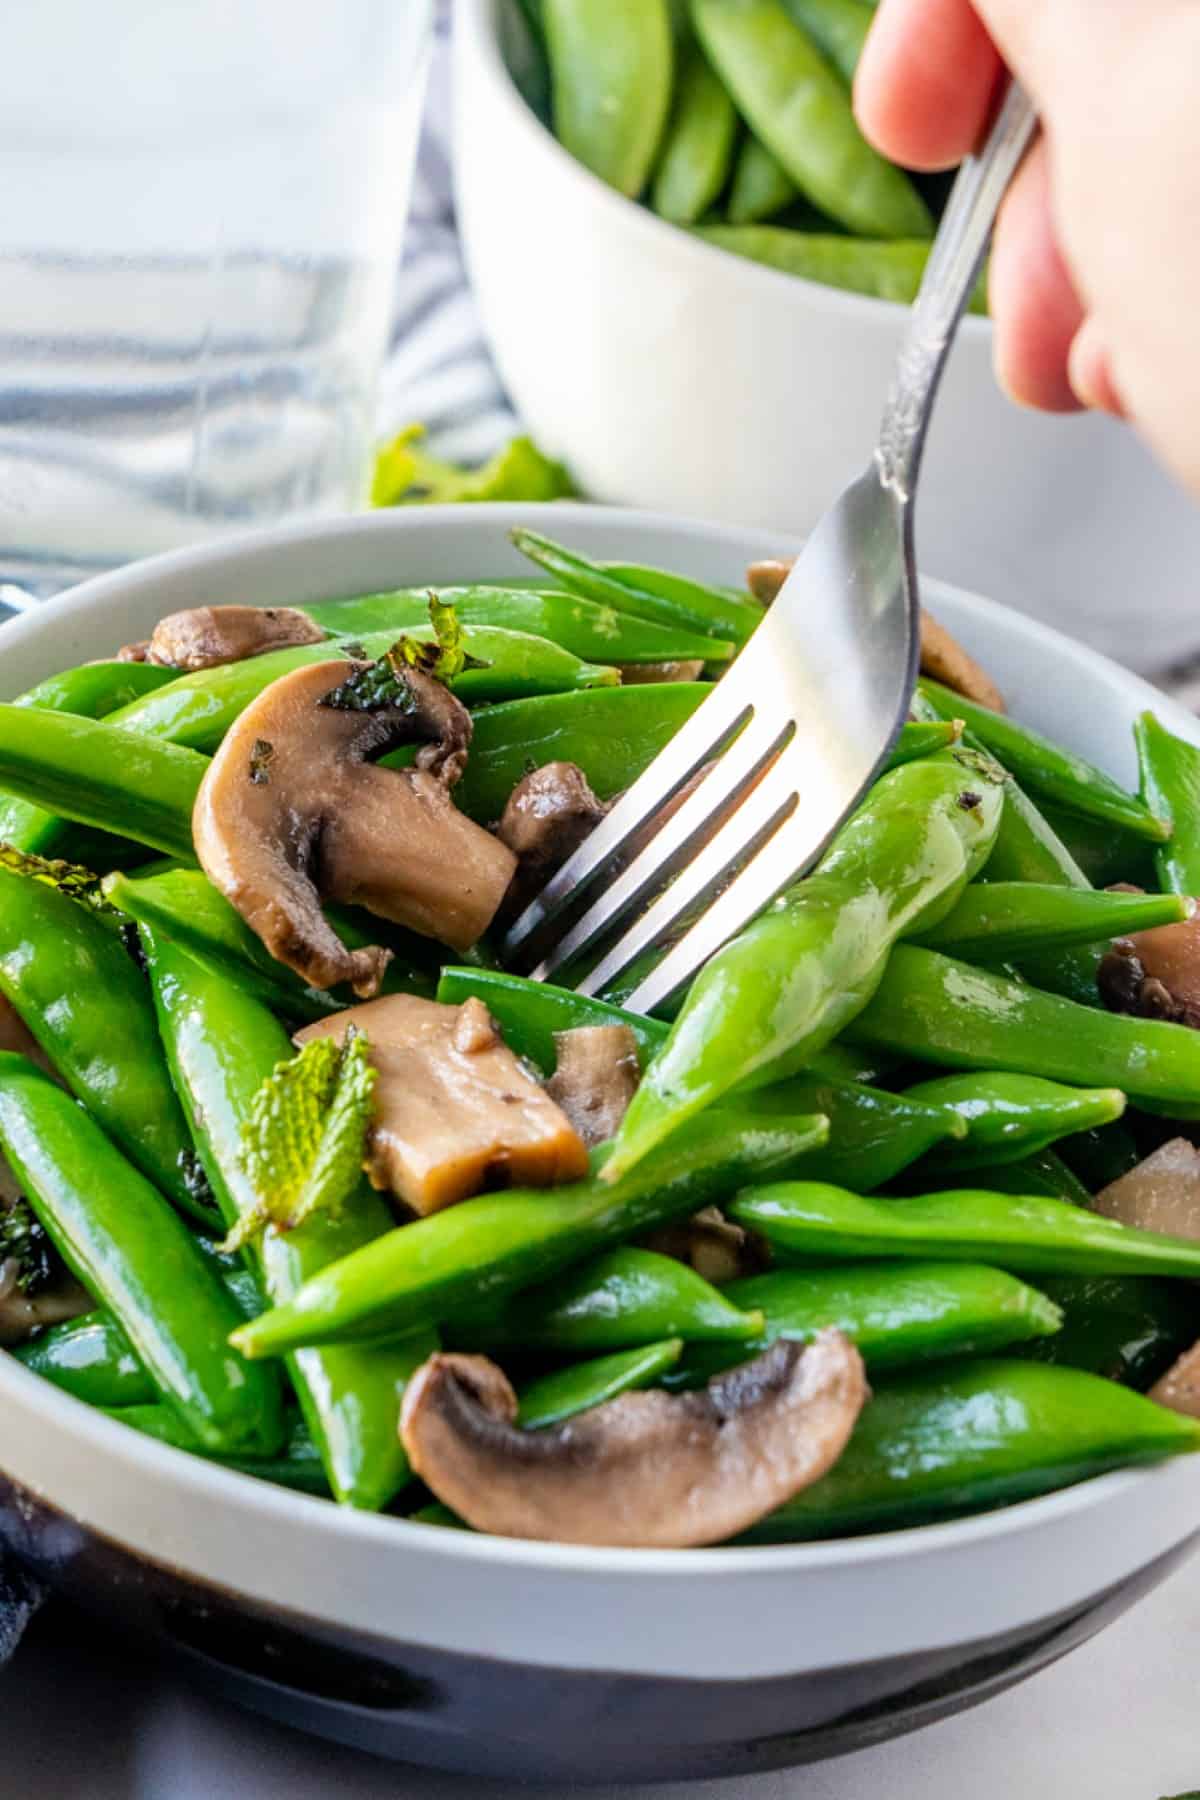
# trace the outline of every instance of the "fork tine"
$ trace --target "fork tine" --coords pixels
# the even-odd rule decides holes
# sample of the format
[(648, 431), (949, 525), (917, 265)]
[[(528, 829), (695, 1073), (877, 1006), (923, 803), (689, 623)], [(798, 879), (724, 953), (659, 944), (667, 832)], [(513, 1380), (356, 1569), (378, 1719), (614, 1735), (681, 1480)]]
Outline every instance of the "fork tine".
[(637, 919), (578, 986), (580, 992), (596, 995), (639, 955), (659, 942), (690, 910), (697, 901), (718, 889), (720, 883), (748, 854), (758, 856), (795, 807), (798, 798), (800, 766), (789, 746), (718, 832), (660, 896)]
[(660, 809), (751, 716), (754, 708), (752, 683), (734, 678), (736, 670), (720, 682), (619, 801), (510, 927), (502, 947), (502, 957), (508, 967), (536, 960), (535, 936), (628, 845), (630, 839), (651, 821)]
[[(802, 796), (799, 806), (739, 874), (622, 1004), (629, 1010), (648, 1013), (687, 983), (720, 947), (741, 930), (779, 894), (812, 867), (827, 847), (845, 812), (846, 796), (835, 789), (816, 796)], [(629, 957), (622, 957), (622, 966), (627, 966)]]
[(756, 718), (751, 720), (696, 789), (657, 831), (564, 935), (537, 968), (535, 978), (548, 980), (567, 962), (584, 953), (600, 935), (617, 925), (636, 905), (678, 870), (690, 850), (699, 849), (704, 834), (720, 822), (730, 803), (741, 797), (790, 735), (794, 727)]

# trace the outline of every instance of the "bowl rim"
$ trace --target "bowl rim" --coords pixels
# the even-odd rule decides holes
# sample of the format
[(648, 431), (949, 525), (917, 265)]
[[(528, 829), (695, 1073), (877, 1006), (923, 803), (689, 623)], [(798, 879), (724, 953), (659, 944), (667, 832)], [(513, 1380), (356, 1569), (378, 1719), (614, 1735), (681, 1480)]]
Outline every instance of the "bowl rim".
[[(676, 1550), (648, 1550), (539, 1543), (448, 1529), (393, 1515), (360, 1512), (239, 1473), (141, 1435), (49, 1383), (11, 1357), (0, 1357), (0, 1401), (6, 1392), (73, 1437), (76, 1446), (115, 1456), (129, 1468), (146, 1467), (177, 1483), (192, 1502), (209, 1498), (269, 1521), (274, 1519), (380, 1545), (408, 1543), (415, 1549), (492, 1565), (617, 1578), (630, 1575), (689, 1580), (700, 1569), (729, 1577), (879, 1563), (996, 1541), (1093, 1509), (1154, 1481), (1169, 1479), (1173, 1464), (1117, 1470), (1038, 1497), (958, 1519), (859, 1536), (799, 1543)], [(450, 524), (461, 539), (483, 536), (521, 522), (592, 526), (599, 520), (618, 529), (669, 531), (697, 543), (743, 544), (754, 529), (642, 510), (561, 501), (427, 507), (291, 522), (157, 555), (82, 583), (0, 626), (0, 645), (37, 638), (61, 619), (97, 612), (115, 597), (152, 590), (161, 579), (270, 555), (305, 542), (351, 540), (364, 535), (436, 535)], [(1169, 717), (1185, 722), (1192, 716), (1139, 678), (1058, 630), (952, 584), (930, 581), (926, 591), (948, 593), (982, 616), (1001, 614), (1032, 647), (1049, 654), (1067, 647), (1071, 657), (1140, 689)], [(782, 547), (801, 542), (785, 533), (762, 533), (764, 540)]]
[[(607, 209), (616, 221), (643, 235), (649, 246), (657, 242), (676, 255), (696, 258), (698, 279), (712, 279), (720, 269), (731, 279), (740, 278), (780, 297), (790, 292), (814, 309), (894, 329), (898, 316), (910, 310), (905, 304), (823, 284), (776, 269), (707, 242), (610, 186), (567, 151), (521, 95), (500, 45), (497, 23), (498, 9), (513, 0), (455, 0), (454, 31), (458, 45), (469, 43), (511, 127), (538, 154), (544, 156), (565, 180), (573, 176), (592, 197), (593, 203)], [(990, 317), (967, 313), (959, 321), (957, 337), (967, 342), (990, 343), (992, 328)]]

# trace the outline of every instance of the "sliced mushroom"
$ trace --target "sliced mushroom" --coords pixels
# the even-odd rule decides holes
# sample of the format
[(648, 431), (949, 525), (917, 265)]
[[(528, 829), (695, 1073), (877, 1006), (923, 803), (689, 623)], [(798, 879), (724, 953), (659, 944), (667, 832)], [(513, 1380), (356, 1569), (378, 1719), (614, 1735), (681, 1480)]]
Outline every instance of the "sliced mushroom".
[(1101, 961), (1097, 977), (1100, 996), (1108, 1010), (1180, 1023), (1200, 1029), (1200, 913), (1185, 920), (1116, 939)]
[[(410, 704), (390, 701), (367, 711), (322, 704), (350, 675), (371, 665), (338, 660), (301, 667), (271, 684), (246, 708), (224, 739), (201, 784), (192, 821), (196, 851), (205, 872), (276, 957), (314, 986), (325, 988), (345, 980), (361, 996), (376, 993), (391, 953), (377, 946), (348, 949), (322, 916), (320, 898), (356, 902), (376, 914), (463, 951), (473, 945), (494, 917), (515, 868), (513, 853), (456, 809), (447, 787), (462, 768), (470, 738), (470, 715), (440, 684), (415, 669), (406, 672)], [(375, 768), (373, 760), (398, 746), (431, 737), (409, 770)]]
[(861, 1358), (852, 1344), (837, 1331), (823, 1331), (807, 1347), (782, 1339), (753, 1361), (715, 1377), (704, 1390), (671, 1396), (660, 1390), (626, 1393), (561, 1424), (538, 1432), (518, 1429), (516, 1396), (502, 1371), (483, 1357), (440, 1353), (426, 1361), (405, 1390), (400, 1437), (414, 1469), (440, 1500), (477, 1529), (511, 1537), (597, 1545), (661, 1548), (700, 1546), (733, 1537), (827, 1473), (842, 1452), (868, 1394)]
[(1200, 1152), (1185, 1137), (1170, 1139), (1131, 1170), (1101, 1190), (1092, 1201), (1092, 1209), (1116, 1221), (1148, 1231), (1200, 1239)]
[(490, 1188), (509, 1184), (547, 1186), (580, 1179), (589, 1169), (586, 1148), (566, 1116), (508, 1049), (486, 1007), (475, 997), (458, 1006), (448, 1006), (411, 995), (391, 995), (310, 1025), (296, 1035), (298, 1045), (327, 1035), (341, 1042), (350, 1026), (363, 1032), (377, 1073), (374, 1120), (368, 1137), (366, 1169), (373, 1186), (393, 1192), (419, 1215), (427, 1215)]
[(328, 634), (304, 613), (292, 608), (257, 608), (242, 604), (192, 608), (169, 615), (159, 622), (146, 644), (126, 646), (119, 655), (125, 660), (141, 660), (182, 671), (196, 671), (242, 660), (274, 650), (324, 641)]
[(557, 1060), (555, 1072), (544, 1090), (558, 1104), (588, 1147), (608, 1141), (618, 1130), (641, 1077), (637, 1040), (629, 1027), (620, 1023), (576, 1028), (554, 1034)]
[(657, 683), (690, 682), (698, 680), (705, 666), (702, 659), (653, 663), (618, 664), (622, 685), (637, 685)]
[(717, 1206), (709, 1206), (688, 1218), (665, 1226), (647, 1236), (646, 1247), (685, 1263), (710, 1283), (720, 1285), (738, 1278), (761, 1272), (768, 1266), (769, 1256), (761, 1240), (724, 1216)]
[(584, 840), (608, 810), (593, 792), (583, 772), (574, 764), (558, 760), (530, 771), (512, 790), (496, 830), (497, 837), (517, 858), (517, 869), (503, 908), (505, 917), (512, 917), (521, 911)]
[(1148, 1397), (1171, 1410), (1200, 1419), (1200, 1341), (1182, 1354), (1148, 1391)]
[[(1003, 698), (995, 683), (944, 626), (922, 608), (920, 617), (921, 631), (920, 671), (980, 705), (999, 712), (1005, 711)], [(776, 598), (793, 566), (793, 559), (765, 559), (749, 566), (746, 582), (752, 593), (765, 605), (770, 605)]]

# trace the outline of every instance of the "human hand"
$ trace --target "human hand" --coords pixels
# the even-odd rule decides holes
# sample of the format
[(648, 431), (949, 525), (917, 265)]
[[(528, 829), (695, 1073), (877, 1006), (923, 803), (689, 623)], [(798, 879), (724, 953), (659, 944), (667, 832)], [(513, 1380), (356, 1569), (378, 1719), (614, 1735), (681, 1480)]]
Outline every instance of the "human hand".
[(1044, 129), (1006, 197), (996, 231), (989, 280), (997, 375), (1013, 399), (1057, 412), (1088, 406), (1128, 414), (1179, 478), (1200, 495), (1200, 78), (1200, 9), (1193, 0), (882, 0), (858, 70), (854, 100), (862, 130), (884, 154), (912, 168), (949, 167), (979, 143), (1004, 62), (1016, 72), (1038, 105)]

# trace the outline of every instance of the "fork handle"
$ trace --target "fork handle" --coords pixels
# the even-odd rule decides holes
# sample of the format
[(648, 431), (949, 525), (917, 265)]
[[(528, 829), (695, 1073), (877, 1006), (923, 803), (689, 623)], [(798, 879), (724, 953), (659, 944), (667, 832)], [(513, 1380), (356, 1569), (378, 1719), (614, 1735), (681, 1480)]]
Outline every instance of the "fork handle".
[(947, 203), (905, 331), (884, 409), (875, 457), (883, 485), (893, 491), (905, 507), (911, 503), (922, 448), (940, 377), (958, 326), (982, 266), (999, 206), (1033, 135), (1037, 121), (1032, 103), (1018, 83), (1012, 82), (982, 150), (964, 160)]

